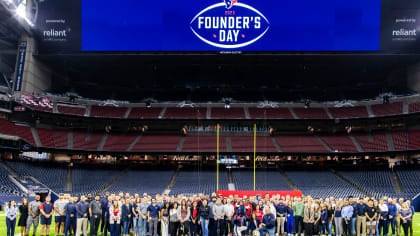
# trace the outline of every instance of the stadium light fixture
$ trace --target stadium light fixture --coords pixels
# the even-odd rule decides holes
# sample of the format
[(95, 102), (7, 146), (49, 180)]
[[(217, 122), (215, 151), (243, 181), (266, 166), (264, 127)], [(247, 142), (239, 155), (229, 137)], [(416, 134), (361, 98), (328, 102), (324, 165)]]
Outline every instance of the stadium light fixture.
[(311, 101), (308, 99), (307, 98), (304, 102), (304, 108), (306, 109), (310, 107)]
[(225, 100), (225, 108), (228, 109), (230, 108), (230, 101), (229, 100)]
[(150, 101), (146, 101), (146, 108), (151, 108), (152, 106), (151, 107), (151, 102)]

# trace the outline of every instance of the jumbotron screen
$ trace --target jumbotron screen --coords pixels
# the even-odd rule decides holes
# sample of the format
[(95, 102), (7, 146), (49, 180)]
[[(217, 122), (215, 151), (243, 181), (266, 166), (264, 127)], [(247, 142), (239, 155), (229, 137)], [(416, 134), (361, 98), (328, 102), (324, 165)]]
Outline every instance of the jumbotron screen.
[(36, 28), (41, 44), (41, 52), (146, 52), (209, 52), (230, 51), (253, 52), (388, 52), (411, 52), (419, 50), (418, 36), (420, 28), (418, 21), (420, 3), (413, 0), (324, 0), (320, 1), (306, 0), (146, 0), (72, 0), (66, 1), (42, 0), (38, 2)]

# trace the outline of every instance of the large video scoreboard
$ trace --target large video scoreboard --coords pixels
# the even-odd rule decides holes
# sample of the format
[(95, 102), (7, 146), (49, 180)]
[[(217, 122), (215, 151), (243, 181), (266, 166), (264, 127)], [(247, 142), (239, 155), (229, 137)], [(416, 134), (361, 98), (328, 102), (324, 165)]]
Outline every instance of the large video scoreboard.
[(420, 28), (420, 1), (410, 0), (324, 0), (320, 1), (308, 0), (150, 0), (100, 0), (70, 0), (66, 1), (48, 0), (40, 0), (37, 4), (37, 14), (35, 30), (40, 42), (40, 53), (128, 52), (167, 52), (184, 53), (232, 51), (273, 53), (294, 52), (358, 52), (417, 53), (420, 49), (418, 36)]

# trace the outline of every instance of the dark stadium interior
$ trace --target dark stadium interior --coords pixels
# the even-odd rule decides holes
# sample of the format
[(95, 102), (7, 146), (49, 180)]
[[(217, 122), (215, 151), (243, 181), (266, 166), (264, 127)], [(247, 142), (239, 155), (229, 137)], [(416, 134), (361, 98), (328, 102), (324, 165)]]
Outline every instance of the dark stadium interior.
[(406, 68), (418, 60), (418, 56), (378, 55), (361, 56), (357, 55), (284, 55), (262, 56), (230, 55), (176, 56), (166, 55), (162, 56), (128, 55), (100, 55), (94, 54), (86, 56), (67, 56), (39, 55), (40, 59), (54, 68), (53, 85), (50, 92), (55, 93), (75, 92), (84, 97), (90, 98), (141, 101), (146, 98), (150, 98), (161, 101), (178, 101), (189, 100), (197, 102), (218, 101), (226, 97), (239, 101), (300, 101), (304, 99), (310, 99), (316, 101), (352, 100), (371, 99), (386, 91), (404, 95), (413, 93), (407, 87), (404, 80)]

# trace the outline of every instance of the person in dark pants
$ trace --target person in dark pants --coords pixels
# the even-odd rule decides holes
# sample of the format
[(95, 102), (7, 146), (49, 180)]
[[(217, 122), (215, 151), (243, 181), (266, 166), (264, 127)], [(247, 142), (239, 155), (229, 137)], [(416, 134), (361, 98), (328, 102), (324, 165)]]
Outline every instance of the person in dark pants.
[(191, 217), (190, 232), (190, 236), (197, 236), (198, 234), (198, 230), (199, 212), (198, 205), (197, 201), (194, 201), (190, 210), (192, 211), (190, 213)]
[(156, 199), (153, 198), (152, 200), (152, 204), (147, 208), (147, 215), (149, 227), (149, 236), (158, 236), (158, 231), (157, 227), (158, 223), (160, 220), (160, 208), (156, 203)]
[(109, 209), (109, 217), (110, 232), (111, 236), (120, 236), (120, 231), (121, 225), (120, 227), (121, 221), (121, 210), (119, 206), (119, 204), (117, 200), (114, 200), (112, 204)]
[(305, 235), (311, 236), (313, 235), (314, 221), (315, 211), (313, 207), (312, 206), (312, 202), (313, 201), (309, 200), (304, 210), (304, 217), (303, 221), (304, 223)]
[(41, 204), (39, 208), (41, 213), (41, 236), (43, 235), (44, 230), (45, 228), (45, 235), (49, 235), (50, 226), (52, 221), (53, 209), (53, 204), (51, 203), (51, 199), (48, 195), (45, 200), (47, 200), (45, 202)]
[[(60, 192), (59, 199), (54, 202), (55, 222), (55, 231), (56, 235), (63, 235), (64, 234), (65, 226), (65, 218), (66, 220), (65, 211), (65, 206), (67, 203), (64, 199), (64, 194)], [(60, 233), (61, 230), (61, 234)]]
[(409, 226), (411, 222), (412, 218), (412, 212), (410, 208), (409, 208), (407, 203), (404, 203), (403, 202), (402, 207), (398, 216), (403, 227), (404, 232), (404, 236), (408, 236), (409, 234)]
[(224, 235), (224, 231), (225, 227), (224, 225), (225, 207), (221, 204), (221, 200), (222, 199), (218, 198), (215, 205), (213, 205), (212, 209), (214, 217), (216, 229), (216, 234), (219, 236), (220, 236)]
[(106, 235), (107, 234), (107, 230), (103, 231), (105, 230), (103, 229), (107, 229), (107, 225), (109, 225), (109, 217), (106, 216), (108, 216), (109, 202), (108, 197), (109, 199), (109, 192), (106, 192), (105, 197), (100, 200), (102, 213), (101, 218), (100, 232), (101, 232)]
[(99, 226), (101, 218), (102, 213), (102, 209), (100, 201), (100, 196), (98, 195), (96, 195), (94, 201), (90, 202), (89, 206), (90, 224), (90, 236), (96, 236)]
[(344, 206), (343, 206), (341, 211), (341, 215), (343, 219), (343, 235), (351, 236), (352, 235), (352, 225), (353, 211), (354, 211), (352, 206), (350, 205), (349, 204), (348, 200), (347, 200), (345, 201), (344, 202)]
[(28, 209), (28, 200), (27, 198), (23, 198), (22, 200), (22, 204), (19, 208), (19, 213), (20, 217), (18, 222), (18, 226), (22, 227), (21, 228), (21, 236), (25, 236), (26, 235), (25, 230), (26, 232), (26, 224), (28, 217), (29, 214)]
[(180, 213), (177, 202), (173, 203), (172, 207), (169, 212), (169, 224), (170, 235), (173, 236), (178, 236), (178, 231), (180, 224), (180, 217), (181, 219)]
[(383, 199), (380, 199), (379, 210), (380, 208), (379, 225), (379, 232), (380, 236), (383, 232), (383, 235), (387, 235), (388, 233), (388, 205), (386, 204), (385, 203)]
[(67, 236), (70, 228), (71, 225), (72, 227), (75, 232), (76, 227), (76, 223), (77, 219), (76, 218), (76, 205), (75, 201), (77, 201), (77, 197), (72, 197), (71, 196), (70, 201), (66, 206), (65, 209), (66, 215), (66, 219), (64, 235)]
[(294, 228), (293, 232), (296, 234), (301, 234), (303, 231), (303, 222), (304, 210), (305, 206), (300, 197), (299, 199), (298, 197), (297, 201), (293, 207), (294, 217)]
[(8, 206), (5, 211), (6, 217), (7, 232), (7, 236), (14, 236), (15, 234), (16, 218), (18, 214), (18, 209), (15, 204), (15, 200), (11, 200), (8, 205)]
[(213, 211), (212, 209), (213, 207), (216, 203), (216, 197), (212, 197), (211, 201), (208, 204), (208, 205), (210, 208), (209, 222), (208, 227), (208, 232), (209, 236), (216, 236), (217, 232), (216, 231), (216, 223), (214, 219)]

